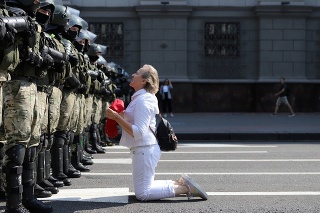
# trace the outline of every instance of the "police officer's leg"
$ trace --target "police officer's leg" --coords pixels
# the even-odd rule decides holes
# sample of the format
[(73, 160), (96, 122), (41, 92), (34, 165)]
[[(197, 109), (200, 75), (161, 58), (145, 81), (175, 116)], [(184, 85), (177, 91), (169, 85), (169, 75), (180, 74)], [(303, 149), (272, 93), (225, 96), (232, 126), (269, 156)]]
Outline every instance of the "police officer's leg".
[(51, 161), (52, 171), (52, 176), (57, 179), (61, 181), (63, 181), (64, 185), (68, 186), (71, 185), (71, 181), (67, 178), (67, 175), (63, 173), (63, 144), (64, 146), (66, 139), (67, 141), (67, 135), (65, 131), (56, 131), (54, 134), (54, 142), (51, 149), (51, 153), (52, 159), (51, 157), (52, 163)]
[(91, 134), (90, 133), (92, 140), (92, 145), (93, 149), (97, 151), (97, 153), (105, 153), (105, 152), (102, 147), (99, 146), (98, 141), (98, 136), (96, 135), (98, 135), (97, 131), (98, 133), (98, 128), (96, 123), (92, 123), (91, 126), (90, 130)]
[(71, 163), (71, 154), (72, 156), (71, 149), (71, 144), (73, 143), (74, 139), (74, 132), (69, 130), (67, 140), (63, 147), (63, 168), (64, 174), (65, 174), (70, 178), (78, 178), (81, 176), (81, 172), (73, 167)]
[(35, 146), (31, 146), (26, 149), (22, 166), (23, 168), (22, 178), (23, 190), (23, 197), (22, 201), (23, 205), (30, 211), (33, 212), (52, 212), (53, 210), (51, 206), (43, 203), (41, 201), (37, 200), (35, 196), (34, 195), (34, 187), (35, 183), (34, 174), (34, 170), (35, 166), (34, 165), (36, 157), (37, 151), (37, 147)]
[(75, 147), (75, 151), (72, 154), (72, 163), (74, 167), (80, 171), (85, 172), (91, 171), (90, 170), (90, 169), (82, 164), (81, 159), (82, 161), (82, 151), (80, 143), (80, 140), (82, 140), (82, 134), (78, 134), (74, 136), (74, 140), (73, 145)]
[[(77, 156), (78, 154), (77, 158), (79, 155), (79, 160), (82, 165), (92, 165), (93, 163), (92, 159), (92, 155), (87, 153), (87, 151), (86, 153), (83, 147), (84, 147), (84, 141), (83, 134), (81, 133), (78, 135), (79, 139), (78, 137), (79, 142), (77, 148), (76, 146)], [(88, 169), (87, 171), (89, 171)]]
[(21, 144), (17, 144), (9, 148), (5, 153), (5, 159), (4, 166), (6, 181), (6, 198), (7, 202), (6, 203), (7, 211), (10, 212), (15, 212), (13, 211), (20, 212), (28, 212), (30, 211), (26, 210), (22, 204), (22, 196), (23, 188), (21, 180), (22, 178), (22, 165), (24, 158), (26, 150), (25, 146)]
[(84, 147), (85, 151), (90, 154), (96, 154), (97, 152), (97, 151), (93, 149), (90, 143), (91, 137), (91, 125), (89, 126), (88, 127), (84, 129), (83, 133)]
[(47, 180), (46, 171), (47, 168), (46, 167), (45, 156), (47, 147), (49, 143), (48, 141), (48, 137), (44, 134), (41, 136), (40, 143), (41, 144), (43, 145), (38, 147), (38, 148), (42, 148), (39, 151), (37, 158), (37, 184), (45, 190), (46, 191), (37, 191), (35, 187), (35, 193), (36, 197), (47, 197), (50, 195), (47, 191), (51, 192), (51, 196), (53, 194), (57, 194), (58, 192), (58, 188), (56, 187), (51, 183)]
[[(51, 175), (51, 151), (50, 151), (53, 144), (54, 137), (52, 133), (48, 138), (47, 136), (48, 144), (45, 151), (45, 182), (49, 182), (50, 183), (55, 187), (63, 187), (64, 185), (63, 181), (61, 181), (55, 178)], [(57, 193), (55, 193), (51, 190), (52, 193), (55, 194)], [(58, 194), (58, 190), (57, 188), (57, 192)]]
[(40, 138), (40, 142), (38, 146), (36, 146), (37, 154), (36, 152), (36, 157), (34, 165), (35, 167), (34, 172), (35, 170), (34, 175), (35, 179), (34, 194), (37, 198), (42, 198), (51, 197), (52, 195), (51, 191), (45, 190), (42, 186), (38, 185), (44, 181), (44, 152), (46, 144), (44, 135), (43, 134)]
[(3, 169), (1, 168), (3, 168), (4, 154), (5, 150), (4, 152), (5, 147), (4, 149), (4, 143), (0, 142), (0, 199), (5, 199), (4, 181)]

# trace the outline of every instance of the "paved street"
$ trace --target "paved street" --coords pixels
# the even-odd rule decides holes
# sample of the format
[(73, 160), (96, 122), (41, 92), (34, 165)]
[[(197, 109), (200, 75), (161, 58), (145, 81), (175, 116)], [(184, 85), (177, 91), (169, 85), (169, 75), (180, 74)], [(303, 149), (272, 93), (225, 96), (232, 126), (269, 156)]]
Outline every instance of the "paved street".
[[(156, 179), (176, 179), (183, 171), (192, 177), (209, 193), (209, 201), (203, 201), (196, 199), (189, 201), (184, 197), (143, 203), (136, 200), (132, 193), (130, 158), (128, 150), (122, 146), (107, 147), (107, 153), (94, 155), (95, 164), (90, 167), (93, 171), (83, 174), (82, 178), (72, 179), (72, 186), (61, 188), (59, 193), (46, 201), (51, 203), (54, 208), (54, 212), (70, 213), (75, 212), (83, 213), (88, 212), (96, 213), (101, 212), (188, 212), (298, 212), (319, 212), (320, 184), (319, 180), (320, 174), (320, 163), (319, 142), (300, 142), (291, 143), (265, 142), (235, 143), (229, 142), (219, 143), (203, 142), (191, 143), (186, 141), (178, 146), (178, 150), (174, 152), (163, 152), (157, 171)], [(4, 201), (2, 202), (0, 210), (3, 210)]]

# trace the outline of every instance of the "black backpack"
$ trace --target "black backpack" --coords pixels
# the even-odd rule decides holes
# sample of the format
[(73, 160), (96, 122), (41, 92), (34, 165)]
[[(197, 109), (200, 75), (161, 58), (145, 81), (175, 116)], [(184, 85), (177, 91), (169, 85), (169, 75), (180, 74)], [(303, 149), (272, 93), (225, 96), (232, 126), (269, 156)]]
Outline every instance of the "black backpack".
[(290, 95), (290, 89), (288, 87), (287, 85), (286, 89), (285, 93), (286, 91), (286, 96), (289, 97)]
[(161, 151), (173, 151), (177, 149), (178, 140), (171, 125), (169, 121), (165, 119), (160, 115), (159, 117), (159, 121), (156, 127), (156, 133), (150, 128), (153, 133), (157, 139), (158, 143), (160, 147)]

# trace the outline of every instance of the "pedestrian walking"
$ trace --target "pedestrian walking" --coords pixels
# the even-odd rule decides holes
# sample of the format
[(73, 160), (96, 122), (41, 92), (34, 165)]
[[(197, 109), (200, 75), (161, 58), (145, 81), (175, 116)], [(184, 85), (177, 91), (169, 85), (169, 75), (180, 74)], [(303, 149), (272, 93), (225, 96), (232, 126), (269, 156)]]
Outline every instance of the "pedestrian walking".
[(291, 117), (295, 116), (295, 113), (294, 113), (292, 108), (288, 101), (288, 97), (287, 99), (288, 93), (288, 89), (287, 85), (285, 81), (285, 77), (280, 77), (280, 88), (279, 92), (278, 92), (273, 95), (278, 97), (277, 99), (274, 114), (273, 112), (272, 116), (276, 116), (278, 112), (279, 107), (283, 104), (285, 104), (288, 108), (290, 111), (289, 117)]
[(155, 94), (157, 93), (159, 85), (158, 72), (152, 65), (145, 65), (132, 75), (132, 80), (130, 85), (135, 91), (129, 104), (125, 111), (118, 113), (109, 108), (107, 109), (106, 114), (107, 118), (114, 120), (120, 125), (123, 131), (120, 141), (120, 145), (127, 146), (130, 150), (132, 161), (132, 172), (134, 191), (136, 198), (141, 201), (156, 200), (173, 197), (183, 196), (187, 195), (189, 197), (196, 196), (206, 200), (208, 197), (205, 191), (187, 175), (183, 174), (177, 181), (169, 180), (154, 180), (155, 174), (155, 170), (161, 155), (160, 149), (156, 139), (151, 130), (155, 131), (156, 127), (156, 114), (159, 114), (158, 102)]
[(162, 99), (162, 108), (164, 115), (164, 117), (167, 117), (167, 112), (169, 112), (171, 117), (173, 117), (172, 108), (172, 96), (171, 91), (173, 88), (171, 81), (169, 79), (165, 79), (163, 83), (160, 88), (160, 92)]

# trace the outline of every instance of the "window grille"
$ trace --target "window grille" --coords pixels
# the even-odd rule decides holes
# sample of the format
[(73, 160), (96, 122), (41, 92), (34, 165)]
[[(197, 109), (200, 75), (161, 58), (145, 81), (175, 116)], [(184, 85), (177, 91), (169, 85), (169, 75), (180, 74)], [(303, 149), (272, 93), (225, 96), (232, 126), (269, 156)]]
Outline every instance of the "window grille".
[(205, 56), (210, 57), (232, 57), (240, 55), (240, 22), (206, 22), (205, 25)]

